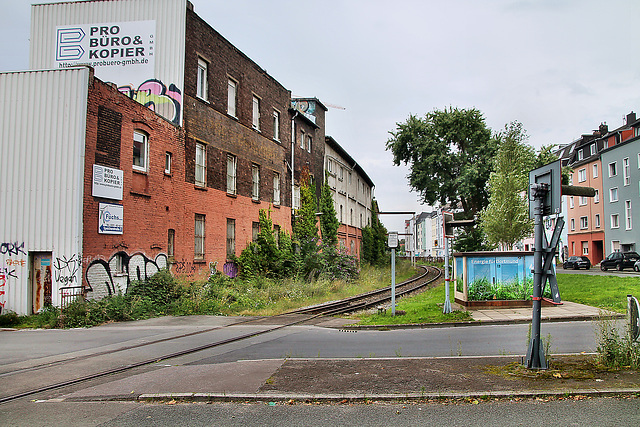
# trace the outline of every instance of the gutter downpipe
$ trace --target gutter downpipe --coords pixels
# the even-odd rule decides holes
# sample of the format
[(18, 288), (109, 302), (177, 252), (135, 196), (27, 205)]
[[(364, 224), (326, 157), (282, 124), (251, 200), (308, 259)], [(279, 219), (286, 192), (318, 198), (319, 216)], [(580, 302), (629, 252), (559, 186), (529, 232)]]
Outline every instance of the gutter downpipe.
[(292, 220), (293, 218), (293, 212), (295, 204), (294, 203), (295, 198), (295, 194), (294, 165), (294, 161), (295, 139), (295, 120), (299, 113), (297, 110), (292, 119), (291, 142), (291, 208)]

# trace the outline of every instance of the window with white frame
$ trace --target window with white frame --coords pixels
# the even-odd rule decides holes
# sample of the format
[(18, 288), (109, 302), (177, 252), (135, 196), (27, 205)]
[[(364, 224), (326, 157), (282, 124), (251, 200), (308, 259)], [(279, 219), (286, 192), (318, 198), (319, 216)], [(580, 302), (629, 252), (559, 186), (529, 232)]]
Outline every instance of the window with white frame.
[(207, 72), (208, 66), (207, 62), (202, 59), (203, 58), (198, 58), (197, 74), (196, 85), (196, 96), (206, 101), (207, 99)]
[(640, 169), (640, 153), (638, 153), (638, 169)]
[(578, 160), (580, 161), (584, 159), (584, 149), (579, 149), (578, 152)]
[(581, 217), (580, 218), (580, 229), (583, 230), (588, 228), (588, 218), (587, 216), (583, 216)]
[(610, 201), (611, 203), (619, 201), (618, 200), (618, 188), (616, 187), (610, 189)]
[(231, 117), (236, 117), (237, 93), (237, 82), (232, 79), (228, 79), (228, 87), (227, 112)]
[(586, 255), (585, 256), (589, 254), (589, 252), (588, 247), (589, 249), (588, 241), (582, 241), (582, 255)]
[(280, 141), (280, 114), (277, 110), (273, 110), (273, 137), (275, 141)]
[(201, 143), (196, 143), (195, 166), (195, 185), (202, 187), (206, 186), (206, 146)]
[(612, 246), (612, 252), (619, 252), (620, 250), (620, 241), (616, 240), (613, 240), (612, 243), (611, 248)]
[(595, 228), (599, 228), (601, 227), (600, 218), (600, 214), (595, 214), (594, 220), (594, 224)]
[(630, 200), (626, 200), (625, 203), (625, 222), (626, 230), (631, 230), (632, 228), (632, 203)]
[(569, 199), (569, 206), (572, 210), (574, 207), (574, 200), (573, 196), (570, 196)]
[(344, 167), (340, 166), (339, 171), (339, 175), (338, 177), (340, 181), (343, 181), (344, 177)]
[(609, 171), (609, 177), (612, 177), (617, 175), (617, 163), (615, 162), (611, 162), (613, 163), (609, 163), (608, 167)]
[(328, 159), (327, 164), (327, 169), (329, 173), (332, 173), (333, 171), (333, 161), (330, 159)]
[(298, 186), (294, 186), (294, 198), (293, 202), (294, 206), (293, 207), (294, 210), (298, 210), (300, 207), (300, 187)]
[(309, 153), (311, 153), (312, 149), (312, 138), (309, 134), (309, 136), (307, 136), (307, 141), (306, 148)]
[(597, 178), (598, 176), (598, 164), (594, 164), (593, 167), (593, 178)]
[(630, 165), (629, 158), (624, 158), (623, 161), (623, 182), (625, 186), (626, 186), (630, 185)]
[(260, 170), (259, 166), (254, 164), (253, 166), (252, 164), (252, 199), (256, 201), (259, 200), (260, 184)]
[(171, 174), (172, 160), (172, 153), (170, 152), (166, 152), (165, 155), (165, 171), (164, 169), (165, 174)]
[(236, 156), (229, 154), (227, 157), (227, 193), (235, 195), (236, 193), (236, 187), (237, 165), (237, 160)]
[(587, 205), (587, 197), (585, 196), (580, 196), (579, 199), (579, 204), (580, 206), (584, 206)]
[(586, 168), (585, 168), (578, 170), (578, 182), (582, 182), (586, 181)]
[(274, 172), (273, 181), (273, 204), (278, 205), (280, 204), (280, 174), (276, 172)]
[(596, 153), (596, 144), (594, 143), (590, 145), (590, 155), (595, 155)]
[(253, 129), (258, 130), (260, 130), (260, 98), (254, 95), (253, 97), (252, 106), (253, 104), (252, 111), (252, 125)]
[(227, 218), (227, 228), (226, 245), (226, 249), (227, 257), (231, 257), (231, 256), (235, 255), (235, 219)]
[(299, 143), (300, 147), (300, 148), (304, 149), (305, 139), (305, 134), (304, 130), (301, 130)]
[(594, 202), (595, 204), (599, 203), (599, 190), (596, 189), (595, 191), (594, 198)]
[(199, 214), (195, 214), (194, 243), (194, 259), (199, 260), (204, 259), (205, 251), (205, 215)]
[(148, 167), (148, 158), (149, 154), (148, 139), (148, 135), (140, 131), (134, 131), (133, 140), (133, 169), (139, 171), (146, 172)]
[(575, 229), (575, 220), (576, 219), (572, 218), (570, 220), (570, 227), (571, 231), (574, 231)]
[(615, 229), (619, 228), (619, 216), (616, 212), (616, 214), (611, 214), (610, 219), (610, 224), (612, 229)]

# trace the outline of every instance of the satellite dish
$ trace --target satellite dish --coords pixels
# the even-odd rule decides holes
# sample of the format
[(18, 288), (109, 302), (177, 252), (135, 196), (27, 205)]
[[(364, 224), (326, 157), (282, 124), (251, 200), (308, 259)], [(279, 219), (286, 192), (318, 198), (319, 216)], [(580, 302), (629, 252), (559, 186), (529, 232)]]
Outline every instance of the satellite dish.
[(631, 339), (635, 341), (639, 338), (640, 334), (640, 305), (637, 299), (631, 295), (627, 295), (628, 301), (629, 332)]

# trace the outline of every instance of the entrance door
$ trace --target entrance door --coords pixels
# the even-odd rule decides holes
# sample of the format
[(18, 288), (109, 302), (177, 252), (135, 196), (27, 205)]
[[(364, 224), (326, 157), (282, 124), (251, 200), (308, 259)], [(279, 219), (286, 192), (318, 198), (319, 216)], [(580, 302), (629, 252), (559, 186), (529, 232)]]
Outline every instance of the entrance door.
[(52, 277), (51, 266), (52, 254), (49, 252), (45, 253), (32, 253), (31, 256), (32, 261), (31, 268), (32, 306), (33, 313), (37, 313), (46, 305), (50, 305), (52, 302)]

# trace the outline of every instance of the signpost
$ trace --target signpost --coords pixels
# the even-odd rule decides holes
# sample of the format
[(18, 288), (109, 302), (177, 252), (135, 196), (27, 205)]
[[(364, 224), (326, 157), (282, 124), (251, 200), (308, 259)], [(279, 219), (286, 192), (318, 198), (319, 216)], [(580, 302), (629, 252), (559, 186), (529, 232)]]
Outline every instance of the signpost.
[(388, 247), (392, 249), (391, 258), (391, 298), (392, 316), (395, 316), (395, 255), (395, 250), (398, 246), (398, 232), (390, 232), (388, 235)]

